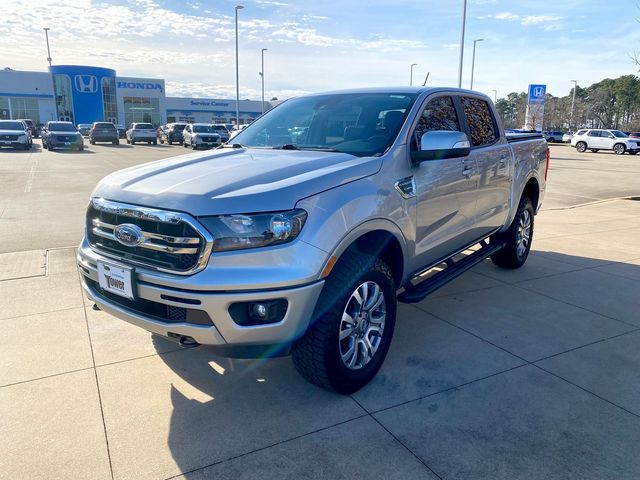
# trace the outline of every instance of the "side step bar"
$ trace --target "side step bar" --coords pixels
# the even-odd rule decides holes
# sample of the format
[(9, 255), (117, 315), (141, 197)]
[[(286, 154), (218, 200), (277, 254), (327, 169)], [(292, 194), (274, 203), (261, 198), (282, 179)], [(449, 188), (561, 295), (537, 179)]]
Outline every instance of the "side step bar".
[(473, 253), (466, 256), (458, 260), (452, 260), (456, 255), (447, 259), (443, 262), (446, 266), (445, 268), (417, 284), (413, 284), (408, 281), (404, 286), (404, 291), (398, 295), (398, 301), (404, 303), (417, 303), (433, 292), (446, 284), (495, 253), (504, 248), (505, 243), (488, 244), (488, 238), (479, 242), (481, 247)]

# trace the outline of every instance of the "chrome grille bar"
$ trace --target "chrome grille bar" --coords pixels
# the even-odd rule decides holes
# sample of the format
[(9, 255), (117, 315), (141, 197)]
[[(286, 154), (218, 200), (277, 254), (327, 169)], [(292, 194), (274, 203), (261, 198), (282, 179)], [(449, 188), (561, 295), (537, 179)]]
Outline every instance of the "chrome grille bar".
[[(164, 241), (168, 243), (183, 244), (193, 244), (198, 245), (200, 242), (200, 238), (196, 237), (177, 237), (153, 233), (151, 232), (144, 232), (143, 230), (142, 234), (145, 239), (155, 239)], [(113, 231), (117, 226), (100, 221), (99, 219), (93, 219), (92, 222), (93, 225), (102, 229), (108, 229)]]
[[(198, 247), (176, 247), (168, 245), (164, 245), (151, 242), (146, 235), (146, 231), (145, 233), (145, 239), (138, 247), (166, 253), (181, 254), (189, 255), (198, 253)], [(92, 230), (95, 235), (115, 241), (118, 241), (114, 234), (111, 232), (104, 231), (101, 226), (95, 226)]]

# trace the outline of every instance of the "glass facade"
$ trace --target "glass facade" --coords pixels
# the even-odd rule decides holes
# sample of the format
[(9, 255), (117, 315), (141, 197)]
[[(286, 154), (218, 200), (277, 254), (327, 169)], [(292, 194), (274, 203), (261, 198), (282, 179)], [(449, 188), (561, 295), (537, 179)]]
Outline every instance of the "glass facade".
[(161, 117), (158, 98), (123, 96), (124, 110), (125, 126), (129, 126), (131, 123), (138, 122), (151, 123), (155, 126), (159, 126), (161, 122)]
[(71, 83), (69, 76), (65, 74), (55, 74), (53, 78), (55, 97), (56, 108), (58, 120), (74, 122)]
[(40, 115), (38, 101), (36, 98), (24, 97), (0, 97), (0, 119), (30, 119), (34, 121), (35, 124), (40, 123)]
[(102, 77), (102, 95), (103, 101), (104, 121), (110, 122), (116, 124), (118, 123), (117, 109), (116, 88), (115, 78), (109, 77)]

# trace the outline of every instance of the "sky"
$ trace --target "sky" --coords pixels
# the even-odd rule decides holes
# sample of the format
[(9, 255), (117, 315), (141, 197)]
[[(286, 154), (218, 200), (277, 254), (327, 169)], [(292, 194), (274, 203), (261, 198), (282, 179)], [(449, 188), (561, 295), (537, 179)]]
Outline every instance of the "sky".
[[(235, 6), (240, 1), (245, 8), (239, 11), (239, 74), (241, 99), (261, 99), (261, 49), (265, 48), (265, 97), (281, 99), (305, 93), (357, 87), (409, 85), (410, 65), (414, 63), (414, 84), (422, 84), (428, 72), (428, 85), (457, 87), (462, 0), (383, 1), (323, 0), (317, 1), (271, 0), (3, 0), (0, 15), (0, 68), (46, 71), (46, 47), (43, 28), (48, 26), (53, 64), (92, 65), (116, 69), (118, 75), (166, 79), (166, 95), (235, 99)], [(493, 97), (493, 88), (501, 98), (511, 91), (524, 92), (529, 84), (546, 84), (548, 93), (559, 97), (569, 93), (574, 78), (583, 88), (602, 79), (639, 72), (631, 57), (640, 49), (640, 8), (635, 0), (517, 0), (468, 0), (462, 87), (469, 88), (473, 39), (485, 39), (477, 45), (473, 88)]]

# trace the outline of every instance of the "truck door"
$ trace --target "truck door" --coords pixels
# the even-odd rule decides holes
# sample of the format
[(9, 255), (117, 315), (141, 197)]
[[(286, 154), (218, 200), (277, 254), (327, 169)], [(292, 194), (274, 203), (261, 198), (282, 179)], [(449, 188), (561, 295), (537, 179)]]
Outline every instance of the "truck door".
[[(478, 168), (478, 189), (475, 196), (476, 231), (477, 237), (484, 235), (495, 229), (504, 225), (509, 211), (509, 198), (513, 173), (513, 165), (512, 150), (505, 138), (501, 136), (496, 119), (488, 102), (482, 98), (467, 96), (461, 96), (460, 101), (472, 149), (470, 156), (476, 161)], [(466, 200), (472, 202), (471, 197)]]
[[(416, 269), (430, 264), (469, 244), (473, 239), (475, 196), (477, 185), (477, 167), (474, 160), (468, 157), (442, 159), (424, 161), (413, 168), (413, 175), (416, 186), (417, 204), (415, 256)], [(418, 149), (422, 135), (426, 132), (434, 130), (462, 131), (460, 119), (461, 112), (450, 95), (445, 94), (429, 98), (414, 126), (409, 140), (411, 149)]]

